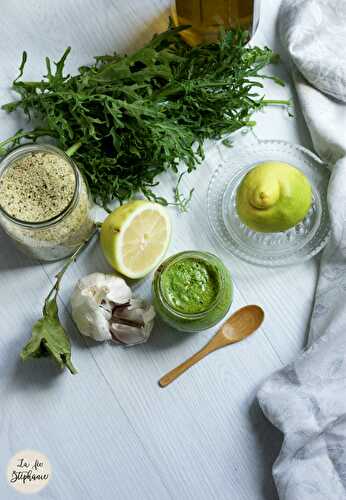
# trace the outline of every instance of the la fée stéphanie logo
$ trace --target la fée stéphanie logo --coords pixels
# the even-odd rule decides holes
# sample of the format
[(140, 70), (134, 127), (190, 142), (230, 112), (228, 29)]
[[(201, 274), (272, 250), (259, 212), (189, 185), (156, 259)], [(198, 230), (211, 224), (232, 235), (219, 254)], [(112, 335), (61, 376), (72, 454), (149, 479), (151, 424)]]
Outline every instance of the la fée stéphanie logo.
[(16, 453), (9, 461), (7, 469), (7, 478), (8, 482), (16, 491), (24, 493), (36, 493), (43, 489), (48, 483), (52, 474), (51, 466), (47, 457), (40, 452), (33, 450), (23, 450)]

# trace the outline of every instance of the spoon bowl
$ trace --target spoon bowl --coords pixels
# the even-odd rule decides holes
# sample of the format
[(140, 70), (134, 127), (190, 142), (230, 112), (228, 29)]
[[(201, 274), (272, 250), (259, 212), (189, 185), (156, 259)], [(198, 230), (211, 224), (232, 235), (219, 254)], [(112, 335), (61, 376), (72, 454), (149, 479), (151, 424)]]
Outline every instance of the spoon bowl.
[(243, 340), (257, 330), (263, 321), (264, 317), (264, 312), (262, 308), (256, 305), (248, 305), (238, 310), (232, 315), (229, 318), (221, 327), (212, 339), (208, 345), (212, 343), (212, 342), (218, 344), (218, 348)]
[(164, 387), (172, 382), (189, 368), (202, 359), (210, 353), (222, 347), (242, 341), (257, 330), (262, 323), (264, 318), (264, 312), (262, 308), (256, 305), (248, 305), (238, 310), (232, 315), (228, 319), (206, 345), (199, 351), (180, 365), (169, 372), (159, 380), (160, 387)]

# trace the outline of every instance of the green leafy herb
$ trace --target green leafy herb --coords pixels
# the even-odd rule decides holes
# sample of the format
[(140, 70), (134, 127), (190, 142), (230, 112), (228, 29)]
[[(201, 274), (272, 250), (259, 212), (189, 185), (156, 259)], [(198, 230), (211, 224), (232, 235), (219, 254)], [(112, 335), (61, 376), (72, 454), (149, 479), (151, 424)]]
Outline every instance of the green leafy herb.
[[(28, 132), (22, 130), (0, 144), (0, 153), (9, 146), (18, 145), (24, 138), (35, 140), (43, 135), (54, 137), (62, 150), (70, 149), (87, 179), (95, 201), (105, 206), (114, 198), (123, 201), (140, 191), (147, 197), (165, 203), (164, 199), (156, 197), (153, 190), (157, 183), (156, 177), (168, 168), (178, 173), (178, 166), (181, 161), (190, 173), (204, 158), (203, 141), (208, 138), (218, 139), (243, 127), (253, 126), (255, 122), (251, 118), (253, 112), (269, 104), (288, 104), (288, 102), (265, 100), (259, 91), (263, 88), (261, 69), (278, 58), (267, 48), (251, 47), (246, 45), (249, 33), (240, 29), (221, 32), (219, 41), (191, 48), (180, 37), (179, 32), (187, 27), (171, 28), (155, 37), (145, 47), (130, 55), (109, 55), (97, 57), (94, 65), (81, 67), (75, 76), (64, 75), (64, 65), (71, 48), (68, 48), (53, 69), (50, 59), (46, 59), (47, 73), (42, 81), (21, 81), (28, 55), (23, 54), (19, 75), (13, 83), (14, 90), (20, 94), (20, 99), (3, 106), (9, 113), (21, 108), (30, 119), (40, 120), (41, 126)], [(276, 83), (283, 83), (274, 76)]]
[(69, 257), (60, 271), (56, 276), (56, 281), (45, 300), (43, 310), (43, 317), (34, 324), (32, 331), (32, 337), (22, 350), (21, 355), (22, 360), (24, 361), (30, 358), (37, 358), (49, 356), (58, 364), (61, 369), (67, 367), (72, 374), (78, 373), (71, 361), (71, 346), (69, 338), (60, 322), (58, 314), (57, 296), (59, 291), (62, 278), (68, 268), (92, 237), (90, 239), (82, 243), (77, 249), (71, 257)]

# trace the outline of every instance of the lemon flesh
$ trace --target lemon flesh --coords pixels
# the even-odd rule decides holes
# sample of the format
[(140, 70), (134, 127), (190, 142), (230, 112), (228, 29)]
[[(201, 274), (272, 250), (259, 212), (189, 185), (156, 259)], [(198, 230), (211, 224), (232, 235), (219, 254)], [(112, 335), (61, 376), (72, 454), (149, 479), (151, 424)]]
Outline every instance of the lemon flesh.
[(137, 200), (125, 204), (116, 209), (106, 218), (101, 227), (100, 240), (103, 252), (110, 265), (121, 274), (130, 278), (137, 279), (146, 275), (160, 263), (169, 245), (171, 230), (170, 220), (166, 209), (159, 204), (143, 200)]
[(301, 171), (289, 164), (280, 162), (270, 161), (259, 164), (247, 173), (239, 185), (236, 198), (236, 207), (240, 220), (251, 229), (258, 232), (283, 232), (302, 221), (310, 209), (312, 201), (312, 190), (309, 181)]

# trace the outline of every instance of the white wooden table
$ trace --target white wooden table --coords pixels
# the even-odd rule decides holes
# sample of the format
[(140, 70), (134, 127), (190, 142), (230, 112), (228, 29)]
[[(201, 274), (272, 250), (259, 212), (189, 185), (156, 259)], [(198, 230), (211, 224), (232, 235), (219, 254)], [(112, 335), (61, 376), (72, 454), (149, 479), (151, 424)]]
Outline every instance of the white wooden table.
[[(209, 235), (206, 222), (206, 191), (213, 165), (207, 162), (192, 175), (184, 178), (184, 188), (196, 187), (190, 211), (184, 216), (171, 211), (175, 234), (168, 253), (189, 249), (211, 250), (224, 259), (232, 273), (235, 285), (233, 310), (247, 303), (259, 303), (266, 311), (266, 320), (259, 332), (245, 343), (218, 352), (192, 369), (169, 388), (162, 390), (156, 385), (159, 377), (202, 346), (214, 331), (193, 335), (179, 334), (158, 321), (149, 344), (131, 349), (110, 345), (95, 345), (84, 340), (77, 334), (69, 313), (69, 297), (76, 280), (89, 272), (110, 271), (96, 242), (88, 248), (66, 275), (59, 303), (61, 318), (72, 338), (74, 363), (80, 374), (59, 373), (50, 360), (31, 361), (22, 365), (17, 354), (29, 336), (32, 323), (40, 317), (43, 300), (51, 285), (54, 274), (61, 264), (40, 265), (20, 254), (0, 230), (0, 376), (0, 499), (7, 500), (22, 497), (6, 483), (5, 472), (8, 460), (18, 450), (30, 448), (46, 453), (52, 465), (53, 477), (49, 485), (38, 496), (43, 499), (102, 500), (179, 500), (192, 499), (271, 500), (277, 498), (271, 476), (271, 467), (280, 447), (281, 438), (264, 418), (255, 400), (256, 389), (267, 376), (291, 360), (304, 343), (312, 304), (317, 271), (316, 260), (294, 267), (274, 270), (254, 267), (225, 254)], [(44, 57), (48, 55), (57, 59), (69, 44), (73, 49), (67, 68), (73, 72), (78, 65), (91, 62), (93, 55), (126, 51), (139, 46), (155, 32), (165, 28), (170, 0), (60, 0), (56, 2), (44, 0), (1, 0), (0, 76), (1, 102), (11, 100), (9, 85), (16, 73), (22, 50), (27, 50), (29, 56), (26, 77), (40, 77), (44, 71)], [(282, 139), (311, 146), (298, 108), (293, 119), (280, 108), (258, 113), (255, 134), (262, 139)], [(275, 33), (275, 18), (279, 0), (267, 0), (263, 2), (260, 25), (254, 40), (280, 50)], [(285, 66), (270, 69), (289, 83), (284, 90), (268, 81), (266, 94), (273, 98), (291, 96), (292, 89)], [(6, 138), (20, 126), (20, 118), (0, 112), (0, 138)], [(170, 196), (174, 180), (167, 174), (161, 182), (161, 192)], [(137, 287), (141, 294), (150, 296), (150, 277)]]

